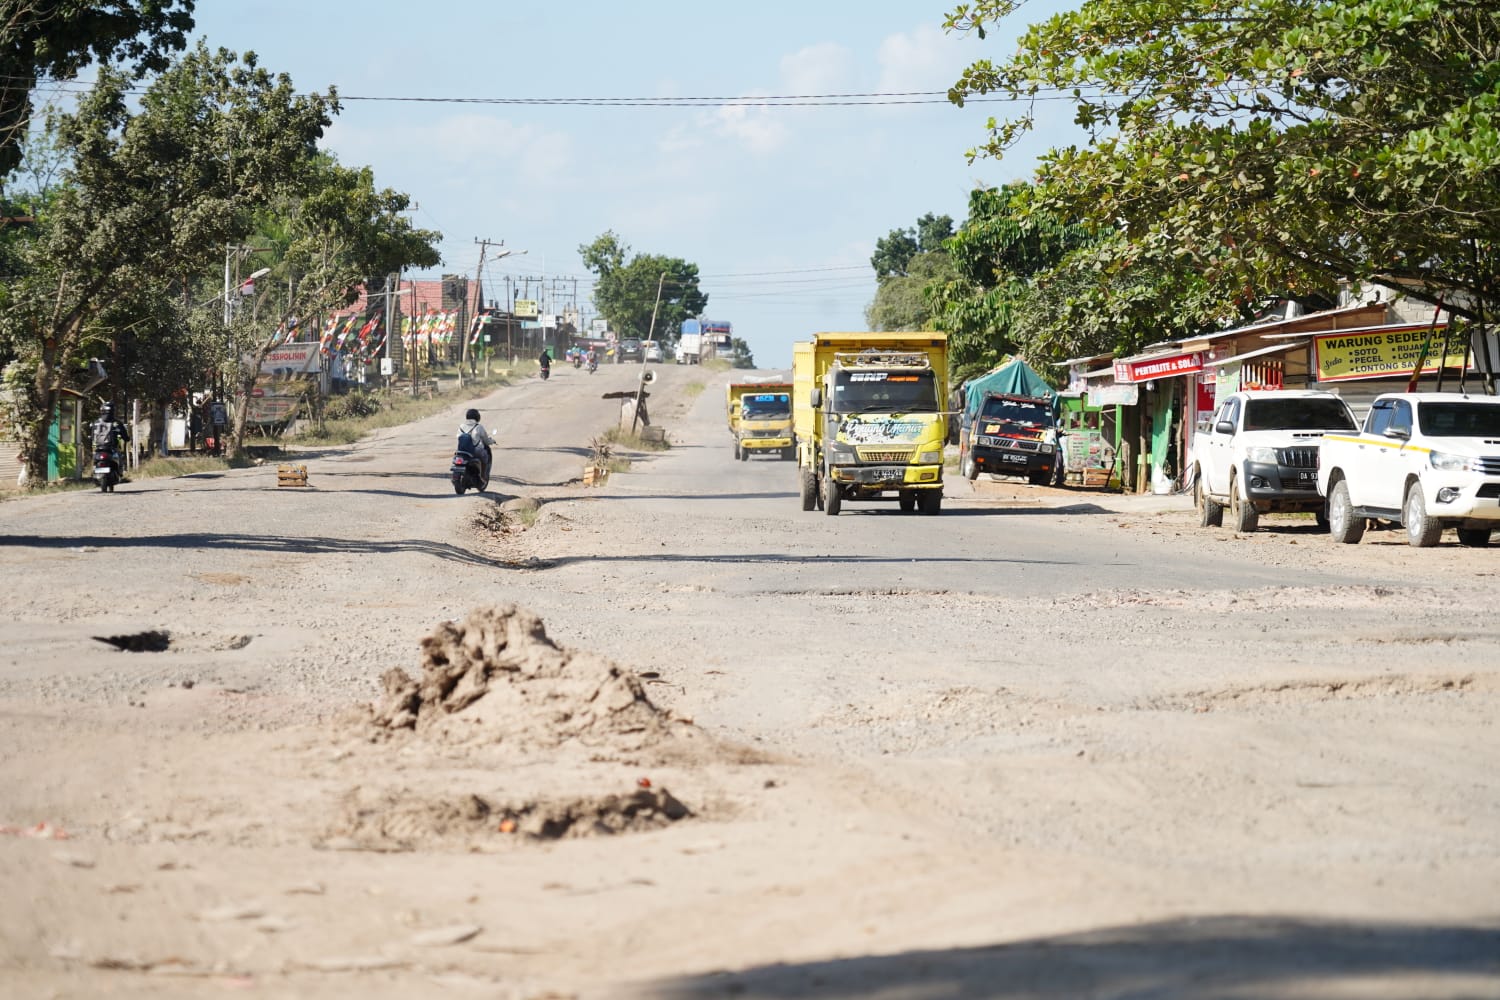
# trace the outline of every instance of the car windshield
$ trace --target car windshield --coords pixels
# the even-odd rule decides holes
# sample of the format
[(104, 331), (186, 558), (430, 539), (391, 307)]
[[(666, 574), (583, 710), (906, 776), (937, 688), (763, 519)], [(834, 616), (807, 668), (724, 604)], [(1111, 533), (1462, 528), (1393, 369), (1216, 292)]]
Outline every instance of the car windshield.
[(1312, 429), (1331, 430), (1356, 430), (1355, 425), (1346, 406), (1337, 398), (1300, 397), (1294, 398), (1252, 398), (1247, 400), (1244, 427), (1246, 431)]
[(760, 420), (784, 417), (790, 414), (790, 398), (788, 394), (759, 394), (743, 396), (741, 402), (741, 412), (744, 419), (751, 420)]
[(1423, 434), (1434, 437), (1473, 437), (1500, 438), (1500, 404), (1464, 401), (1422, 402), (1418, 404), (1418, 421)]
[(938, 409), (934, 373), (929, 370), (915, 372), (907, 371), (857, 371), (839, 370), (834, 373), (833, 396), (829, 409), (835, 413), (896, 412), (931, 412)]
[(1050, 426), (1052, 422), (1049, 410), (1043, 405), (1037, 402), (990, 397), (986, 399), (982, 405), (979, 419), (993, 421), (998, 420), (1034, 426)]

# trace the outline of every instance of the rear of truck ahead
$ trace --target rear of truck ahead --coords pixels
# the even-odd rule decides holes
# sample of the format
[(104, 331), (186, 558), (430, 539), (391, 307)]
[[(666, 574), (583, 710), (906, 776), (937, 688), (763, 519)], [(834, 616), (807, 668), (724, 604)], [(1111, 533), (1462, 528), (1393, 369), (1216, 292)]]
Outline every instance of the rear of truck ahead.
[(897, 500), (902, 510), (936, 514), (941, 510), (943, 483), (943, 447), (948, 433), (946, 335), (938, 333), (823, 332), (794, 347), (793, 407), (797, 438), (801, 503), (805, 511), (819, 505), (827, 514), (836, 515), (846, 501)]
[(729, 427), (734, 439), (734, 453), (737, 460), (747, 460), (754, 454), (776, 453), (783, 458), (793, 458), (794, 444), (792, 425), (791, 382), (747, 382), (729, 384), (726, 389), (726, 414)]

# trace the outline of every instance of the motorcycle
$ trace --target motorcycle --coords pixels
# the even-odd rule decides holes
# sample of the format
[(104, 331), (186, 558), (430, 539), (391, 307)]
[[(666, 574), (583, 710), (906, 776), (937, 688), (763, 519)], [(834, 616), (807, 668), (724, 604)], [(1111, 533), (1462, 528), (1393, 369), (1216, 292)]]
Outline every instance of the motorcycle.
[(94, 478), (101, 492), (113, 492), (115, 487), (121, 480), (121, 469), (120, 456), (118, 452), (108, 448), (97, 448), (94, 452)]
[(451, 461), (450, 477), (455, 493), (462, 496), (469, 487), (481, 492), (487, 489), (489, 481), (489, 472), (481, 455), (467, 436), (461, 436)]
[(587, 361), (587, 371), (591, 374), (596, 372), (598, 368), (598, 362), (596, 357)]
[(582, 363), (582, 357), (578, 355), (574, 355), (573, 359), (573, 365), (575, 369), (581, 368)]
[(540, 377), (544, 382), (550, 378), (550, 366), (548, 367), (542, 367), (540, 370)]

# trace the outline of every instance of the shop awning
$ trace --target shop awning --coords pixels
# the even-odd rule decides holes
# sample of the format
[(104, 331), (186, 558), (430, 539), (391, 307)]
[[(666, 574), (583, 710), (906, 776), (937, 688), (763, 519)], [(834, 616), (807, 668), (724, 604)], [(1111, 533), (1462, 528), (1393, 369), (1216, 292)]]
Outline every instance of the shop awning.
[(1307, 346), (1311, 341), (1304, 340), (1296, 342), (1292, 342), (1264, 347), (1227, 358), (1212, 361), (1212, 367), (1219, 367), (1230, 364), (1268, 355), (1282, 353)]

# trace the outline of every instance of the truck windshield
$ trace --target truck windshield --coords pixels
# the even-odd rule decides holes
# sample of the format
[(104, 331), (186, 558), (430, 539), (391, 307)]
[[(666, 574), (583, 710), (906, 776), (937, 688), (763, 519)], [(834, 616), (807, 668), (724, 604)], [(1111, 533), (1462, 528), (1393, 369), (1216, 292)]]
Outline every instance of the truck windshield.
[(1345, 405), (1339, 399), (1307, 397), (1299, 398), (1252, 398), (1247, 400), (1243, 429), (1247, 431), (1312, 429), (1333, 430), (1356, 430), (1355, 425)]
[(938, 410), (934, 372), (930, 370), (916, 371), (860, 371), (838, 370), (834, 374), (830, 411), (835, 413), (900, 412), (933, 412)]
[(1050, 411), (1044, 405), (1037, 402), (1009, 399), (987, 398), (982, 405), (979, 419), (993, 421), (997, 420), (1042, 427), (1050, 427), (1052, 423)]
[(786, 394), (756, 394), (743, 396), (741, 400), (741, 416), (747, 420), (765, 420), (788, 416), (790, 412), (790, 397)]
[(1434, 437), (1475, 437), (1500, 438), (1500, 404), (1462, 401), (1443, 402), (1422, 402), (1418, 404), (1418, 420), (1422, 434)]

